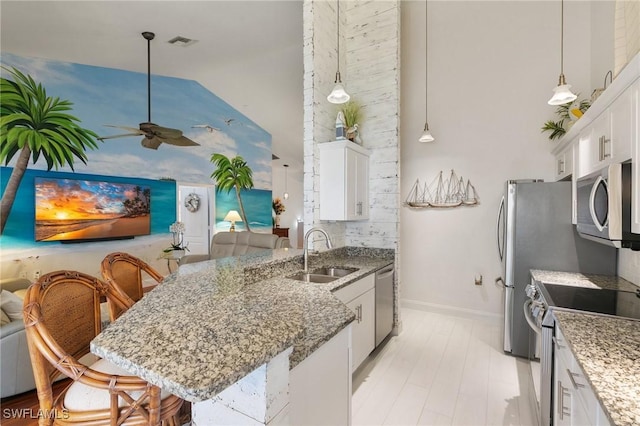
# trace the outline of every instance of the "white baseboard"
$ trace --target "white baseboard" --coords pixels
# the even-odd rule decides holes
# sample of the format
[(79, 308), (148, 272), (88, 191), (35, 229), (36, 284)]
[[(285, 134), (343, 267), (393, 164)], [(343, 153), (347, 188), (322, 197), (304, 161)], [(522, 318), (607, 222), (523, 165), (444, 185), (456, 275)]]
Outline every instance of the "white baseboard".
[(491, 313), (483, 311), (475, 310), (447, 305), (436, 304), (422, 301), (406, 299), (400, 299), (400, 305), (401, 307), (431, 312), (464, 317), (474, 319), (494, 322), (497, 324), (502, 324), (503, 320), (503, 316), (500, 314)]

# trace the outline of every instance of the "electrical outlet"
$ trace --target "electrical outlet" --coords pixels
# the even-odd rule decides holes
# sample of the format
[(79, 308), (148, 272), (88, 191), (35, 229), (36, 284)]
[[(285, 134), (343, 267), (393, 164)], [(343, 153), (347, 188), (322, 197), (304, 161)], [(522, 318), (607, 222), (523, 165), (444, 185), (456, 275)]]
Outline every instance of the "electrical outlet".
[(480, 286), (483, 284), (483, 277), (480, 273), (479, 278), (474, 276), (475, 285)]
[(41, 271), (37, 270), (33, 272), (33, 278), (36, 282), (40, 277), (40, 272)]

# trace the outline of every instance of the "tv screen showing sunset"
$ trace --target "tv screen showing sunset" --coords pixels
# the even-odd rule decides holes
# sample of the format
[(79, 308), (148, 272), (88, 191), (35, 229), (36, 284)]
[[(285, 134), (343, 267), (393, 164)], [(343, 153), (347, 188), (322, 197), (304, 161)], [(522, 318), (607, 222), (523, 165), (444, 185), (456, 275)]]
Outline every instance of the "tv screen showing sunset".
[(130, 237), (138, 235), (146, 235), (150, 233), (150, 210), (151, 200), (150, 187), (130, 184), (69, 179), (35, 178), (35, 241), (87, 240)]

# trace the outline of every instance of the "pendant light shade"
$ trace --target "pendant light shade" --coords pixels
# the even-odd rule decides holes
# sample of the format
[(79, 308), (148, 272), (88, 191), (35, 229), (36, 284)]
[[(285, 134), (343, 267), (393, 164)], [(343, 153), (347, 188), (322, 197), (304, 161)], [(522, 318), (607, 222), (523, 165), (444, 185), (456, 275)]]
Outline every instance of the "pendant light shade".
[(283, 197), (285, 200), (289, 198), (289, 196), (287, 184), (287, 172), (289, 165), (285, 164), (283, 166), (285, 169), (285, 190), (283, 194)]
[(422, 143), (428, 143), (436, 141), (429, 129), (428, 124), (428, 24), (428, 1), (425, 1), (425, 122), (424, 129), (422, 134), (418, 140)]
[(339, 0), (337, 0), (336, 4), (337, 12), (337, 51), (336, 55), (337, 59), (337, 70), (335, 80), (335, 85), (331, 93), (327, 96), (327, 100), (331, 103), (336, 104), (342, 104), (348, 102), (351, 96), (346, 92), (342, 83), (340, 72), (340, 7)]
[(428, 127), (428, 123), (425, 123), (424, 131), (423, 132), (419, 139), (419, 142), (424, 143), (433, 142), (435, 139), (432, 135)]
[(563, 68), (564, 23), (564, 0), (561, 0), (561, 42), (560, 57), (561, 67), (558, 86), (553, 89), (554, 94), (548, 102), (548, 104), (554, 106), (566, 104), (571, 102), (578, 97), (570, 90), (571, 86), (566, 83)]

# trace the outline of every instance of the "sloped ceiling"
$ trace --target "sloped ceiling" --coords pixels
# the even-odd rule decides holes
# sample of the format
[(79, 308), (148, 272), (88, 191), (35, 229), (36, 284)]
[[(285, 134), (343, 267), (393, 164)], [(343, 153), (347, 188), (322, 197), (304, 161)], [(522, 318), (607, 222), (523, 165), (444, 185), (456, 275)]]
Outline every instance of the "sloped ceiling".
[[(273, 165), (290, 164), (301, 171), (303, 159), (303, 114), (302, 1), (4, 1), (0, 3), (1, 36), (0, 45), (2, 52), (140, 72), (146, 72), (146, 42), (141, 35), (144, 30), (156, 33), (151, 50), (151, 71), (155, 74), (196, 80), (271, 133), (273, 140), (273, 153), (280, 157)], [(184, 47), (166, 43), (176, 35), (198, 40), (194, 44)]]

